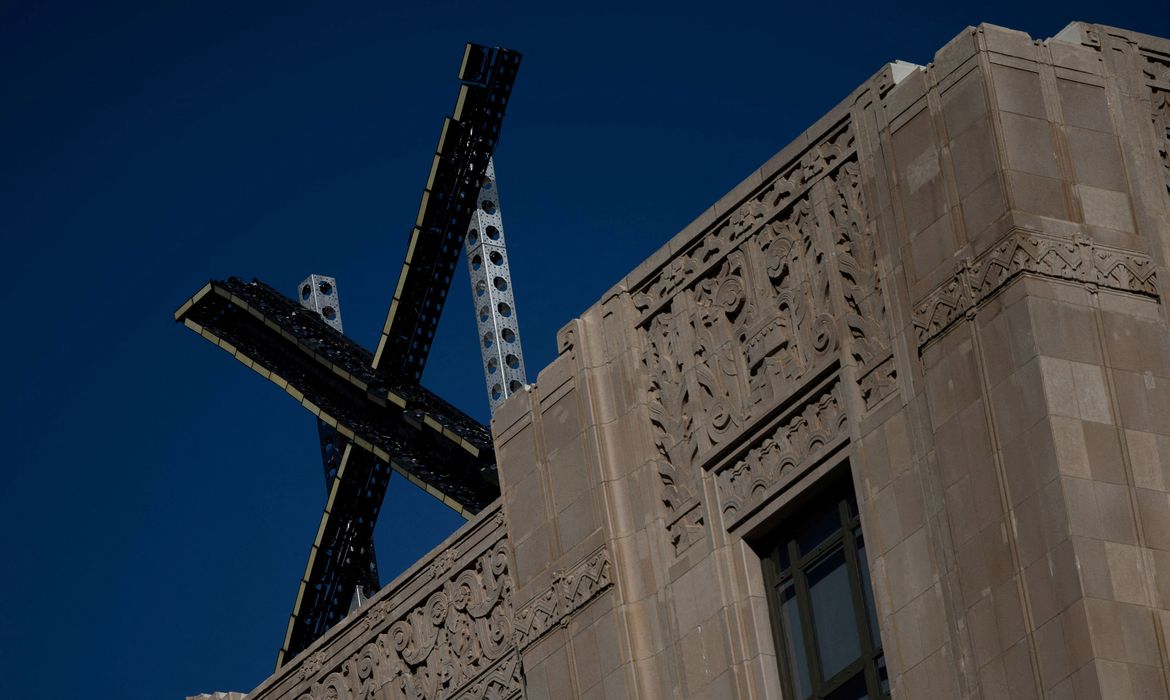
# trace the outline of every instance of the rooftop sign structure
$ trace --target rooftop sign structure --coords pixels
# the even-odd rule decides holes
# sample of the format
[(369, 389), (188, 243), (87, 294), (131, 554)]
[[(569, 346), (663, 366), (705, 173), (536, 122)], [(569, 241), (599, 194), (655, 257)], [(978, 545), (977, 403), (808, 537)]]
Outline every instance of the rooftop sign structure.
[[(521, 57), (517, 51), (467, 44), (459, 74), (461, 86), (452, 116), (445, 119), (377, 351), (372, 354), (342, 334), (333, 280), (316, 276), (308, 278), (310, 304), (302, 305), (261, 282), (231, 278), (207, 283), (178, 309), (173, 317), (287, 392), (319, 419), (329, 493), (277, 662), (278, 667), (314, 641), (347, 613), (356, 589), (378, 585), (371, 541), (374, 524), (393, 469), (466, 517), (477, 512), (500, 496), (493, 447), (487, 428), (421, 386), (420, 379), (468, 230), (478, 231), (483, 186), (488, 180), (490, 164)], [(316, 295), (312, 286), (327, 279), (331, 289)]]

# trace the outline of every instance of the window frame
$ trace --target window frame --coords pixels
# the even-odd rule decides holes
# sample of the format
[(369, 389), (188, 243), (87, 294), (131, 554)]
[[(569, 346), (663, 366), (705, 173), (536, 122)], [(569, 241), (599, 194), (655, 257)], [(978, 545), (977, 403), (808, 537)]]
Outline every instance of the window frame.
[[(800, 504), (790, 504), (789, 513), (781, 513), (781, 521), (760, 541), (770, 620), (784, 695), (798, 700), (824, 700), (862, 672), (868, 698), (890, 698), (888, 683), (883, 691), (878, 669), (879, 660), (884, 660), (884, 649), (878, 629), (871, 629), (870, 606), (874, 604), (872, 590), (866, 592), (861, 567), (866, 567), (872, 589), (872, 573), (860, 549), (866, 546), (855, 495), (846, 463), (844, 474), (828, 475), (810, 491)], [(860, 650), (859, 656), (829, 678), (822, 678), (823, 663), (819, 650), (808, 583), (808, 571), (838, 550), (843, 552), (852, 609)], [(811, 694), (798, 696), (795, 685), (799, 672), (789, 666), (791, 656), (783, 628), (781, 590), (790, 580), (793, 585), (805, 662), (807, 667)], [(800, 553), (798, 543), (802, 525), (826, 514), (831, 507), (836, 509), (836, 530), (805, 554)], [(787, 556), (786, 568), (780, 569), (780, 553), (782, 546)]]

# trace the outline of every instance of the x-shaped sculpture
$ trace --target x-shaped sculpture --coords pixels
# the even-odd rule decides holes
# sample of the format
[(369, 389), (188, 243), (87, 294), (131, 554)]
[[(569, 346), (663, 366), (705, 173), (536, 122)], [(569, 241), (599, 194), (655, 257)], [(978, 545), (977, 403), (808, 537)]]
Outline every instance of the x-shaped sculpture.
[(376, 353), (372, 354), (327, 324), (318, 313), (308, 310), (259, 281), (245, 282), (235, 278), (209, 282), (176, 311), (175, 318), (280, 387), (346, 440), (299, 590), (277, 666), (299, 653), (346, 614), (355, 588), (370, 578), (373, 528), (392, 469), (466, 516), (476, 513), (500, 495), (491, 436), (487, 428), (421, 386), (419, 382), (499, 131), (520, 61), (519, 52), (467, 44), (459, 74), (462, 83), (453, 115), (445, 120), (401, 272)]

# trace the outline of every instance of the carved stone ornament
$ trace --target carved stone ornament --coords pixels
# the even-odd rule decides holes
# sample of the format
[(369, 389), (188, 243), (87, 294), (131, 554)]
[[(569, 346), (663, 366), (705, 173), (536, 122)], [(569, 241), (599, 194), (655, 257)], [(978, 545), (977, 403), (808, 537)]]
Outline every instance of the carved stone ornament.
[[(406, 599), (417, 601), (407, 606), (391, 597), (376, 602), (352, 628), (340, 626), (337, 636), (327, 638), (324, 646), (300, 661), (291, 678), (298, 681), (298, 700), (350, 700), (379, 698), (434, 700), (451, 698), (502, 699), (521, 697), (523, 690), (521, 669), (513, 632), (513, 582), (508, 568), (509, 552), (505, 532), (497, 516), (481, 523), (479, 535), (488, 529), (486, 542), (481, 537), (478, 554), (458, 568), (460, 547), (453, 546), (441, 552), (411, 580), (401, 586), (402, 591), (419, 591)], [(259, 690), (256, 698), (285, 694), (291, 690), (284, 681)]]
[(1149, 257), (1141, 253), (1097, 244), (1082, 238), (1070, 239), (1053, 237), (1017, 229), (998, 244), (974, 260), (961, 262), (954, 276), (932, 291), (915, 306), (913, 321), (920, 349), (947, 330), (954, 322), (972, 312), (977, 306), (1019, 275), (1026, 274), (1049, 278), (1079, 282), (1093, 289), (1099, 287), (1157, 298), (1155, 269)]
[(897, 388), (897, 376), (890, 345), (890, 331), (885, 296), (881, 286), (876, 241), (866, 225), (858, 160), (852, 158), (826, 180), (830, 189), (828, 214), (845, 305), (844, 321), (847, 331), (850, 354), (857, 368), (861, 395), (867, 409), (873, 408)]
[(554, 575), (552, 584), (529, 601), (517, 609), (515, 616), (515, 642), (518, 650), (522, 650), (559, 624), (564, 624), (572, 614), (612, 586), (611, 563), (607, 549), (603, 546), (586, 557), (569, 571), (558, 571)]
[[(1151, 85), (1151, 102), (1153, 110), (1153, 122), (1158, 138), (1158, 153), (1165, 186), (1167, 194), (1170, 195), (1170, 76), (1166, 75), (1163, 85), (1159, 86)], [(1170, 75), (1170, 66), (1169, 64), (1165, 69)], [(1166, 58), (1167, 63), (1170, 63), (1170, 58)]]
[(1160, 84), (1165, 88), (1170, 88), (1170, 55), (1144, 48), (1139, 51), (1142, 61), (1142, 73), (1146, 80), (1156, 85)]
[(740, 457), (716, 471), (716, 482), (725, 523), (732, 530), (768, 498), (778, 492), (777, 486), (787, 483), (819, 461), (848, 434), (847, 417), (840, 397), (840, 382), (835, 380), (827, 387), (781, 419), (775, 427), (768, 430)]
[(854, 137), (845, 120), (717, 222), (704, 235), (633, 289), (632, 296), (643, 341), (648, 403), (668, 538), (678, 556), (702, 536), (704, 529), (700, 474), (778, 406), (837, 357), (844, 342), (857, 368), (858, 390), (869, 408), (893, 393), (897, 379), (890, 346), (886, 303), (879, 278), (877, 246), (867, 225)]

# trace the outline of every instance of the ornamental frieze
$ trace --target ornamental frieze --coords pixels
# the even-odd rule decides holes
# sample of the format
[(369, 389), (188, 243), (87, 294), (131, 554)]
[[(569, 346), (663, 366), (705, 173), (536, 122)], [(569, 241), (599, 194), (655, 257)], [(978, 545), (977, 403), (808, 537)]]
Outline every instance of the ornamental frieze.
[(810, 148), (797, 160), (783, 168), (747, 200), (728, 213), (710, 229), (685, 253), (672, 259), (633, 291), (632, 296), (635, 308), (642, 317), (639, 321), (640, 326), (679, 290), (685, 287), (734, 248), (737, 243), (753, 235), (769, 222), (782, 214), (797, 200), (804, 196), (816, 181), (855, 152), (854, 136), (846, 121), (832, 128), (826, 137)]
[(848, 436), (847, 417), (840, 392), (840, 382), (834, 379), (793, 410), (789, 412), (773, 427), (768, 429), (739, 457), (726, 465), (716, 468), (716, 483), (725, 525), (729, 530), (733, 529), (768, 499), (779, 491), (780, 486), (791, 481), (817, 463)]
[(299, 700), (353, 700), (378, 697), (424, 700), (517, 698), (523, 696), (522, 678), (513, 625), (513, 587), (504, 519), (498, 511), (464, 533), (460, 539), (435, 554), (432, 561), (377, 599), (347, 628), (344, 622), (319, 648), (287, 665), (285, 675), (257, 691), (254, 697), (295, 697)]
[(894, 392), (897, 376), (891, 349), (887, 303), (879, 273), (877, 245), (865, 212), (861, 173), (849, 122), (842, 122), (717, 223), (689, 249), (670, 260), (631, 293), (643, 341), (649, 413), (668, 538), (677, 556), (701, 537), (705, 528), (699, 475), (719, 454), (725, 454), (758, 421), (800, 388), (813, 372), (845, 351), (851, 356), (859, 395), (869, 409)]
[(612, 586), (612, 567), (607, 549), (603, 546), (591, 553), (569, 570), (554, 572), (552, 584), (517, 609), (515, 616), (515, 647), (521, 651), (559, 624), (563, 624), (571, 615)]
[(955, 274), (933, 290), (915, 306), (913, 320), (920, 349), (1021, 274), (1082, 283), (1093, 289), (1103, 288), (1157, 298), (1157, 291), (1154, 266), (1150, 258), (1142, 253), (1101, 245), (1082, 237), (1071, 239), (1054, 237), (1017, 229), (995, 246), (973, 260), (960, 262)]

